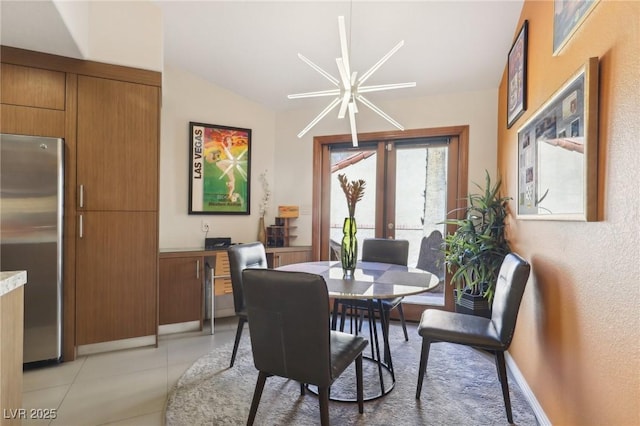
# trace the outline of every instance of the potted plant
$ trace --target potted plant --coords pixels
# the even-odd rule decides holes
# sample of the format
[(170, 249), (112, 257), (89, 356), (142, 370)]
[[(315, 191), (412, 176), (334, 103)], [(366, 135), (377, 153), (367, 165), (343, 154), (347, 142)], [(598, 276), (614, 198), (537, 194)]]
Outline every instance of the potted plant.
[(444, 259), (447, 269), (451, 274), (451, 283), (455, 286), (456, 308), (458, 312), (470, 313), (489, 317), (491, 313), (491, 305), (500, 268), (504, 258), (511, 251), (505, 236), (505, 221), (507, 214), (507, 205), (510, 198), (500, 196), (501, 179), (497, 181), (493, 186), (488, 172), (486, 172), (485, 186), (475, 185), (481, 189), (480, 193), (467, 195), (467, 206), (452, 211), (459, 219), (447, 219), (444, 223), (457, 226), (455, 231), (446, 235), (444, 239)]

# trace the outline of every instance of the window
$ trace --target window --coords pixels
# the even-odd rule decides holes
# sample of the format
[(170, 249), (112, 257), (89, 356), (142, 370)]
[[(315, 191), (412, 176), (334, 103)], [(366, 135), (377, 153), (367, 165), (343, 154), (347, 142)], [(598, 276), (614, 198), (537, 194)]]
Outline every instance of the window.
[[(410, 243), (409, 266), (419, 267), (444, 276), (444, 267), (434, 270), (425, 267), (424, 242), (432, 233), (444, 235), (447, 231), (441, 222), (446, 218), (446, 213), (455, 208), (466, 193), (467, 166), (468, 126), (365, 134), (359, 135), (359, 147), (352, 147), (349, 135), (314, 137), (313, 256), (318, 259), (338, 259), (342, 233), (342, 223), (347, 214), (346, 202), (337, 180), (338, 173), (345, 173), (349, 180), (362, 179), (366, 181), (365, 196), (356, 209), (359, 239), (374, 237), (407, 239)], [(425, 304), (452, 308), (454, 302), (442, 284), (440, 290), (409, 298), (405, 302), (405, 317), (418, 320)]]

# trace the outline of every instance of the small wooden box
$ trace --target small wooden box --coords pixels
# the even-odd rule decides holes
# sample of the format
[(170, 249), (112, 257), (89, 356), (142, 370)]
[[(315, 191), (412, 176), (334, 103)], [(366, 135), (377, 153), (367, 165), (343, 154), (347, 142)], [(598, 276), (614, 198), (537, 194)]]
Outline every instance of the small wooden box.
[(299, 206), (291, 205), (281, 205), (283, 206), (278, 206), (278, 217), (287, 218), (297, 218), (299, 215)]

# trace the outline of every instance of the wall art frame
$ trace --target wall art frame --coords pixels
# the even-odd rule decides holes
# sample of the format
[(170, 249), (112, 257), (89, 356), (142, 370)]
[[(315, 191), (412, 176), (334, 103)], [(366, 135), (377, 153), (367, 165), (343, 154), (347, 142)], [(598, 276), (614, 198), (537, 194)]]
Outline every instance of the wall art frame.
[(560, 88), (551, 97), (518, 131), (518, 184), (517, 217), (521, 219), (552, 220), (597, 221), (598, 86), (599, 58), (591, 58)]
[(559, 55), (573, 35), (583, 23), (594, 8), (598, 4), (599, 0), (554, 0), (554, 17), (553, 40), (553, 56)]
[(528, 20), (525, 20), (520, 29), (514, 41), (508, 54), (508, 59), (507, 110), (507, 128), (511, 128), (517, 119), (526, 111), (527, 105), (527, 68), (528, 34)]
[(189, 214), (250, 215), (251, 152), (251, 129), (193, 122), (189, 122), (189, 143), (190, 147), (189, 164), (189, 201), (188, 210)]

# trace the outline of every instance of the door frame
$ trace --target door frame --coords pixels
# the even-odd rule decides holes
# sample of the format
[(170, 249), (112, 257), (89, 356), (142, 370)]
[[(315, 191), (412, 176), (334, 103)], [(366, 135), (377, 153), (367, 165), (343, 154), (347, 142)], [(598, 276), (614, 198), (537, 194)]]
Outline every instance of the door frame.
[[(377, 142), (401, 140), (416, 138), (445, 137), (450, 137), (448, 159), (448, 173), (447, 180), (449, 188), (454, 187), (455, 191), (448, 191), (447, 204), (449, 211), (464, 206), (468, 189), (468, 169), (469, 125), (407, 130), (403, 131), (375, 132), (358, 134), (358, 141), (363, 142)], [(352, 139), (350, 133), (341, 135), (319, 136), (313, 138), (312, 238), (312, 258), (316, 260), (328, 260), (329, 247), (330, 197), (331, 177), (330, 168), (330, 145), (350, 143)], [(453, 310), (453, 301), (452, 292), (445, 291), (445, 304), (444, 309)], [(376, 221), (383, 221), (382, 215), (376, 215)], [(453, 232), (452, 226), (448, 225), (447, 232)], [(446, 275), (445, 284), (449, 282), (449, 274)], [(383, 207), (376, 204), (377, 211)], [(414, 316), (405, 310), (405, 315)], [(384, 197), (376, 197), (377, 201)], [(381, 154), (377, 158), (384, 158)], [(383, 186), (377, 185), (382, 190)]]

